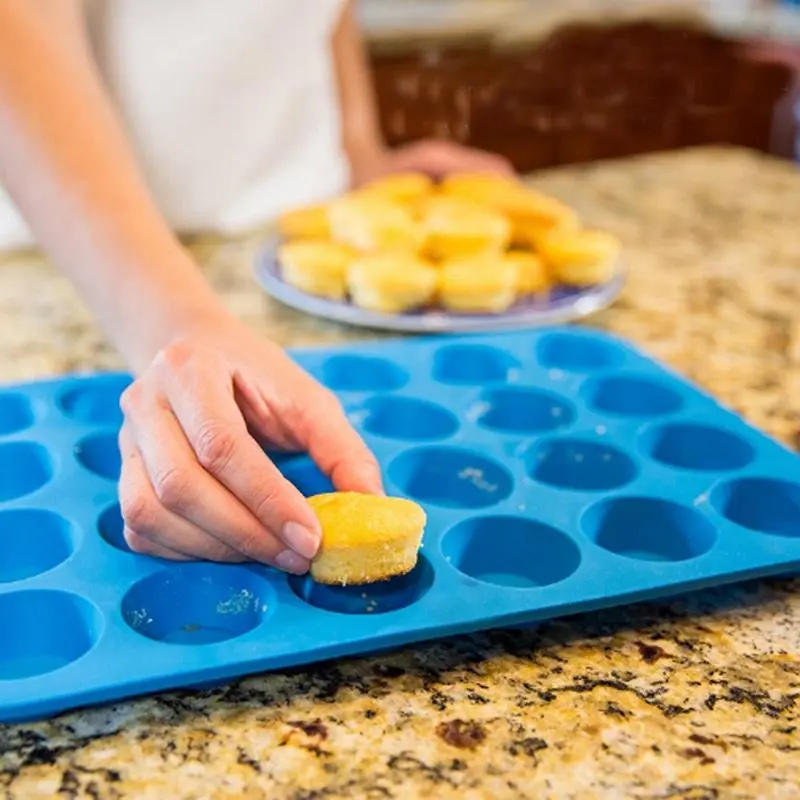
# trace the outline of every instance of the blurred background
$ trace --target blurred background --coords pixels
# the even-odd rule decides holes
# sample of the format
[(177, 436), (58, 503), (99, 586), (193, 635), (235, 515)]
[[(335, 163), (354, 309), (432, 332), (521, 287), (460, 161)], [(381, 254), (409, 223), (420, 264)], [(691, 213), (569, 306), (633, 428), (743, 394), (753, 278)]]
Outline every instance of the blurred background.
[(503, 153), (522, 171), (698, 145), (732, 143), (794, 159), (800, 157), (798, 74), (800, 67), (800, 0), (412, 0), (360, 0), (360, 14), (373, 59), (384, 131), (393, 145), (428, 136), (440, 136)]

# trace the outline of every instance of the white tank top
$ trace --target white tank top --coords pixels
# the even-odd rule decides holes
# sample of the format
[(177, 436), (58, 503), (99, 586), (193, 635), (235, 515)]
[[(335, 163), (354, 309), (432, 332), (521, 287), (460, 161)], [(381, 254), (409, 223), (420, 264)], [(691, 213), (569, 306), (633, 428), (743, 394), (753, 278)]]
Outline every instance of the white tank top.
[[(337, 0), (88, 0), (87, 9), (97, 61), (157, 203), (172, 227), (181, 232), (213, 231), (232, 234), (272, 219), (284, 208), (321, 199), (343, 189), (348, 173), (341, 146), (331, 38), (343, 4)], [(0, 249), (30, 244), (31, 236), (7, 196), (0, 189)]]

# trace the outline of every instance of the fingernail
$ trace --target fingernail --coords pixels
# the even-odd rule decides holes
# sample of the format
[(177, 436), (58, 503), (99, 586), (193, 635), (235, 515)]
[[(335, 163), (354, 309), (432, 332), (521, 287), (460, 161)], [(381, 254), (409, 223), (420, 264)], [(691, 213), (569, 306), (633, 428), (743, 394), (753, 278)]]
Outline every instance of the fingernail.
[(320, 536), (314, 533), (304, 526), (294, 521), (290, 521), (284, 525), (282, 539), (284, 543), (302, 557), (306, 559), (310, 559), (316, 554), (319, 547), (320, 540)]
[(275, 566), (282, 570), (290, 573), (299, 575), (304, 574), (309, 570), (310, 565), (308, 560), (299, 555), (291, 549), (284, 549), (275, 559)]

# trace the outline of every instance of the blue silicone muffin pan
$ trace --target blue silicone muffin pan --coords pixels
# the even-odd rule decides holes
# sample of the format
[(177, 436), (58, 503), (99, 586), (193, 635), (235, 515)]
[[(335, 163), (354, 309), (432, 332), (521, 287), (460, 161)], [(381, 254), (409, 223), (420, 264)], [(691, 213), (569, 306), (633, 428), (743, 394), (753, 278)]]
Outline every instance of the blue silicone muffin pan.
[[(800, 561), (800, 459), (697, 389), (621, 340), (574, 328), (459, 338), (407, 340), (293, 353), (296, 360), (337, 393), (382, 463), (389, 492), (417, 499), (427, 509), (429, 524), (418, 565), (409, 575), (374, 586), (329, 588), (263, 567), (169, 562), (133, 554), (125, 546), (116, 495), (118, 399), (129, 378), (121, 375), (76, 377), (0, 389), (0, 721), (40, 718), (74, 707), (182, 686), (201, 686), (250, 673), (367, 652), (478, 629), (514, 625), (759, 576), (797, 571)], [(306, 456), (276, 458), (287, 478), (309, 495), (331, 487)]]

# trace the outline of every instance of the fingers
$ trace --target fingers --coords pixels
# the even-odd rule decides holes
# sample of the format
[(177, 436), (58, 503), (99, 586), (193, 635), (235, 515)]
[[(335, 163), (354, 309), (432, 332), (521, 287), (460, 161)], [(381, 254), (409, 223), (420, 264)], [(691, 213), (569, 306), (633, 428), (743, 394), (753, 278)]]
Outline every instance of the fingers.
[[(226, 382), (220, 379), (224, 369), (212, 360), (179, 355), (161, 372), (165, 397), (199, 465), (246, 508), (265, 530), (275, 535), (287, 548), (306, 560), (314, 556), (318, 548), (321, 534), (318, 520), (300, 492), (285, 479), (248, 432), (246, 422), (236, 402), (232, 378)], [(237, 548), (249, 555), (270, 563), (279, 556), (267, 549), (263, 536), (245, 532), (238, 534)], [(192, 508), (203, 507), (205, 514), (214, 505), (198, 493)], [(176, 494), (193, 491), (185, 475)], [(178, 454), (175, 450), (165, 457), (164, 464), (173, 463)], [(290, 556), (281, 554), (281, 558), (288, 560)]]
[(404, 160), (408, 161), (407, 167), (418, 169), (438, 178), (457, 172), (491, 172), (512, 177), (515, 173), (513, 166), (509, 160), (500, 155), (447, 142), (435, 141), (425, 141), (409, 147), (403, 152)]
[(304, 405), (300, 427), (310, 456), (322, 471), (328, 476), (339, 491), (353, 491), (374, 494), (384, 494), (380, 468), (374, 456), (360, 436), (351, 425), (338, 401), (335, 397), (320, 389), (317, 397)]

